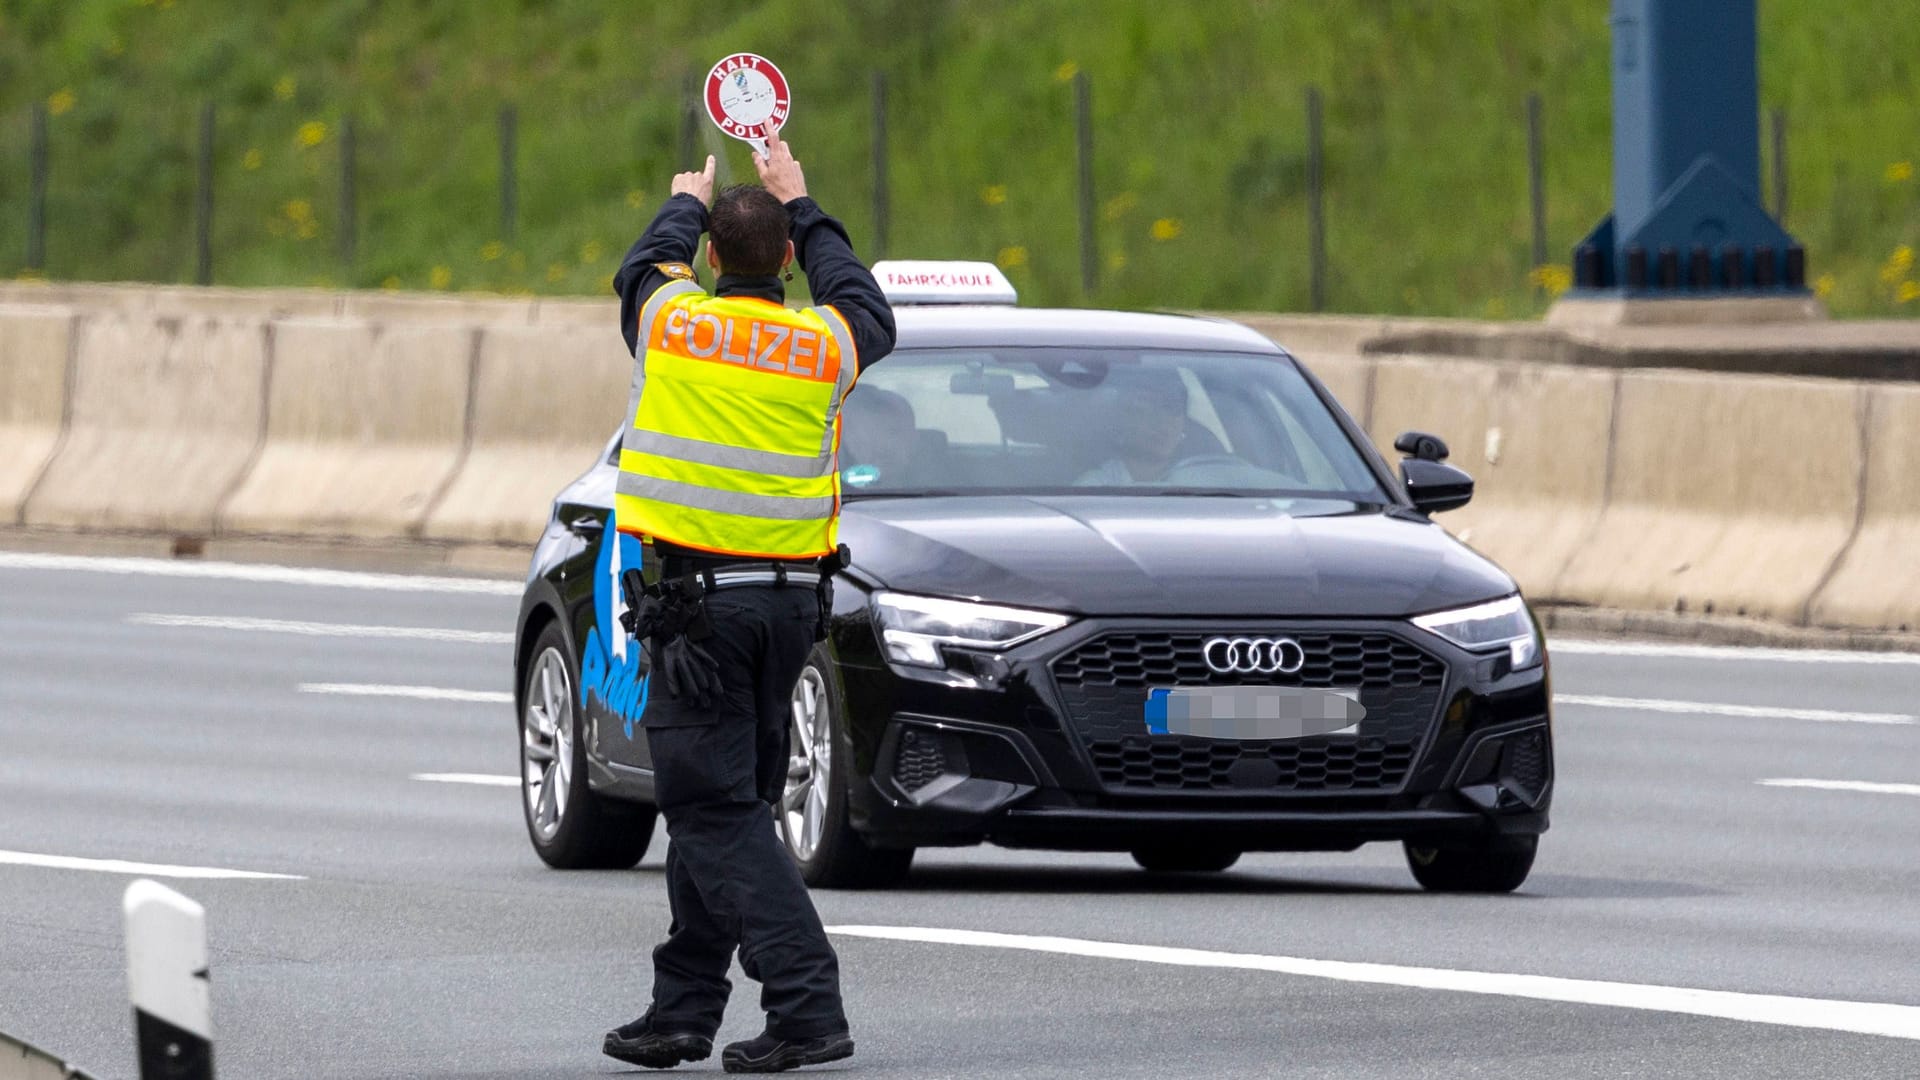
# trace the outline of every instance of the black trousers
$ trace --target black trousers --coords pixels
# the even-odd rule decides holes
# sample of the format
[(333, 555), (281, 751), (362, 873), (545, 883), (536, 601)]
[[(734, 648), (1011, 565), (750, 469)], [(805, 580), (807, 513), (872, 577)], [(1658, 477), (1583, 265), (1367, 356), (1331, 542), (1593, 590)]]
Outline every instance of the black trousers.
[(672, 920), (668, 939), (654, 950), (654, 1017), (659, 1029), (712, 1035), (720, 1025), (731, 987), (727, 974), (735, 949), (746, 974), (760, 983), (769, 1031), (781, 1037), (811, 1037), (847, 1029), (839, 987), (837, 960), (796, 866), (776, 833), (772, 809), (783, 791), (787, 766), (792, 691), (813, 644), (819, 601), (811, 589), (748, 586), (718, 590), (705, 599), (714, 634), (702, 644), (716, 659), (723, 691), (719, 703), (708, 711), (670, 697), (662, 681), (655, 683), (643, 719), (653, 762), (657, 800), (670, 839), (665, 863)]

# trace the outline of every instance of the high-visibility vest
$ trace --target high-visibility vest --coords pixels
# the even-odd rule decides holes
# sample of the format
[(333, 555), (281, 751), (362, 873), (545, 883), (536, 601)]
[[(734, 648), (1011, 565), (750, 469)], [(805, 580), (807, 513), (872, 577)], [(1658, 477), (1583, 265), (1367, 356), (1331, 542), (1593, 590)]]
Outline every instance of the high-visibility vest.
[(773, 558), (815, 558), (835, 551), (840, 489), (836, 463), (839, 407), (857, 373), (856, 350), (846, 321), (830, 307), (795, 310), (755, 297), (710, 297), (694, 283), (676, 279), (656, 291), (639, 312), (634, 371), (615, 498), (618, 531), (718, 554)]

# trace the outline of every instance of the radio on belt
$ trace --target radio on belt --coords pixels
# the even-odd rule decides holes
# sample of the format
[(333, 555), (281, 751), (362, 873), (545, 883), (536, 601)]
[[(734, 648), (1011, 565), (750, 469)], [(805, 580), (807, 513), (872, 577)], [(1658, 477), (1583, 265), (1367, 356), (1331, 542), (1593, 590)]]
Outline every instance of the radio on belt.
[(870, 268), (890, 303), (898, 305), (1010, 305), (1017, 302), (1017, 292), (999, 268), (991, 262), (977, 261), (905, 260), (881, 260)]

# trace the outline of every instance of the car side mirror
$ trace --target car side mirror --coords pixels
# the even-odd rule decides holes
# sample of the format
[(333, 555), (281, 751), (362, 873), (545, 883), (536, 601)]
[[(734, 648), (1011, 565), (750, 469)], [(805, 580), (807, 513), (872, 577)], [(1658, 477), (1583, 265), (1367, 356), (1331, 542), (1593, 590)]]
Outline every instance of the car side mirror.
[(1471, 476), (1462, 470), (1443, 462), (1422, 457), (1411, 457), (1401, 460), (1400, 466), (1403, 482), (1416, 510), (1426, 514), (1436, 513), (1459, 508), (1471, 502), (1475, 484)]
[(1410, 457), (1427, 461), (1438, 462), (1446, 460), (1450, 452), (1446, 443), (1438, 436), (1423, 432), (1410, 430), (1398, 435), (1393, 445), (1395, 450)]

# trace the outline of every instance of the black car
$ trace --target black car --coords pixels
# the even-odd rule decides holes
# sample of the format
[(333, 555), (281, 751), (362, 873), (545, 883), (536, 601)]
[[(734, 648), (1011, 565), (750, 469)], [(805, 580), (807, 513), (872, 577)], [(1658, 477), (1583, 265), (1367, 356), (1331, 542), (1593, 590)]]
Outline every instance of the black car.
[[(1222, 871), (1246, 851), (1345, 851), (1374, 840), (1402, 840), (1414, 876), (1428, 889), (1509, 891), (1525, 880), (1547, 822), (1553, 770), (1544, 639), (1511, 578), (1427, 518), (1467, 502), (1473, 487), (1436, 437), (1408, 433), (1398, 478), (1311, 372), (1262, 336), (1233, 323), (1180, 316), (997, 307), (901, 307), (897, 351), (863, 374), (844, 410), (842, 535), (853, 561), (837, 581), (830, 631), (794, 688), (790, 781), (776, 821), (809, 884), (880, 886), (904, 877), (916, 847), (977, 844), (1129, 852), (1148, 871)], [(619, 434), (600, 461), (558, 495), (523, 595), (516, 659), (526, 815), (535, 850), (554, 867), (630, 867), (645, 853), (654, 820), (647, 742), (635, 722), (650, 693), (643, 650), (619, 631), (617, 577), (644, 549), (609, 526)]]

